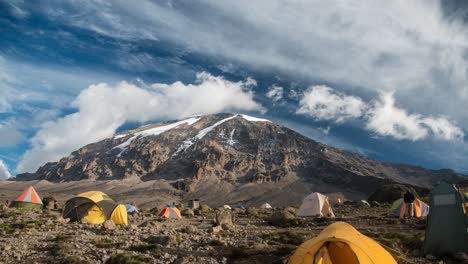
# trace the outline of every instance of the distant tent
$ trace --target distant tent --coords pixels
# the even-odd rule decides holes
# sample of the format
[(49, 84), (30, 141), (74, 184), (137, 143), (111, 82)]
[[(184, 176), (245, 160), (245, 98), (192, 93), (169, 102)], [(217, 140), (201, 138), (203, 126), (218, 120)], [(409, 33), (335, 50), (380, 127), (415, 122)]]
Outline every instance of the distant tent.
[(357, 203), (358, 205), (370, 207), (370, 205), (368, 201), (364, 200), (361, 200), (357, 201)]
[(318, 236), (303, 243), (298, 248), (289, 260), (288, 264), (339, 264), (343, 263), (350, 264), (397, 264), (393, 256), (374, 240), (362, 234), (349, 224), (342, 222), (336, 222), (325, 228)]
[(446, 182), (442, 182), (435, 187), (432, 191), (429, 198), (429, 202), (431, 209), (428, 219), (425, 235), (425, 239), (422, 250), (423, 254), (430, 254), (435, 256), (450, 255), (459, 252), (463, 252), (468, 253), (468, 224), (463, 205), (464, 198), (455, 185)]
[(260, 208), (265, 209), (272, 209), (273, 208), (269, 203), (265, 203), (261, 205)]
[(22, 194), (11, 203), (10, 207), (20, 208), (31, 209), (36, 209), (34, 208), (41, 209), (43, 205), (43, 204), (41, 199), (34, 188), (35, 187), (29, 186)]
[(231, 210), (232, 209), (231, 206), (227, 205), (223, 205), (223, 209), (226, 209)]
[[(418, 218), (422, 217), (426, 217), (429, 213), (430, 206), (418, 199), (416, 199), (413, 203), (414, 212), (414, 216)], [(407, 209), (406, 207), (406, 203), (404, 203), (403, 198), (397, 200), (393, 203), (391, 208), (393, 215), (397, 216), (401, 218), (404, 216)]]
[(138, 210), (136, 207), (130, 204), (125, 204), (125, 207), (127, 211), (128, 216), (129, 215), (138, 214), (139, 211)]
[(167, 206), (163, 208), (159, 214), (159, 216), (165, 217), (166, 218), (179, 219), (183, 218), (181, 216), (180, 210), (175, 207), (171, 206)]
[(331, 207), (329, 203), (328, 197), (318, 192), (315, 192), (305, 197), (300, 207), (297, 212), (297, 216), (304, 217), (310, 216), (331, 217), (335, 216)]
[(99, 191), (90, 191), (88, 192), (82, 193), (68, 200), (66, 203), (62, 214), (64, 218), (70, 218), (71, 221), (83, 221), (94, 224), (101, 224), (107, 220), (111, 220), (116, 224), (128, 225), (127, 211), (124, 205), (115, 203), (111, 198), (104, 193)]

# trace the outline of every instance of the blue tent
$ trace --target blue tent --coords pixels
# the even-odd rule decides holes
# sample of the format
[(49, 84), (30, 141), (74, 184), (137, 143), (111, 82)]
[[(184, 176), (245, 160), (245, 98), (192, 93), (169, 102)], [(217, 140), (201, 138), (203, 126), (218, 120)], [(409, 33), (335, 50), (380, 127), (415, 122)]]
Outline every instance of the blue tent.
[(131, 215), (138, 213), (138, 209), (134, 206), (130, 204), (125, 204), (126, 209), (128, 214)]

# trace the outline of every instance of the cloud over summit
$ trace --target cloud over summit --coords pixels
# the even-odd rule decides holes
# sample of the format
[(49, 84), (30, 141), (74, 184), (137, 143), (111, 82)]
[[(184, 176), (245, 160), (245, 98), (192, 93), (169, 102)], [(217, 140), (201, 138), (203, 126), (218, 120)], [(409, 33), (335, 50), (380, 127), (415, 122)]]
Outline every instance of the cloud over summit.
[(194, 114), (210, 114), (225, 111), (264, 111), (263, 107), (253, 100), (254, 94), (250, 88), (257, 84), (251, 77), (244, 81), (232, 82), (221, 77), (217, 77), (205, 72), (197, 74), (196, 84), (185, 84), (178, 82), (170, 84), (156, 83), (151, 85), (150, 89), (145, 89), (126, 82), (121, 82), (114, 86), (104, 83), (89, 86), (80, 93), (73, 103), (78, 111), (53, 121), (46, 122), (31, 140), (32, 148), (25, 153), (17, 167), (17, 172), (32, 172), (45, 163), (51, 161), (55, 161), (77, 149), (87, 144), (112, 136), (119, 127), (127, 122), (144, 122), (159, 119), (181, 118)]

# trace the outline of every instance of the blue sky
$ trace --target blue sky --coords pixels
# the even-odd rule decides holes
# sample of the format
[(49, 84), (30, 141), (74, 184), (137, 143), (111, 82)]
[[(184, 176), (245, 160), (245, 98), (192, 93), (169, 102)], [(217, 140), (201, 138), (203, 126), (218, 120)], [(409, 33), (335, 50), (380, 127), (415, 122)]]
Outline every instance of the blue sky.
[(321, 142), (381, 160), (418, 165), (431, 168), (449, 168), (468, 173), (468, 146), (466, 137), (468, 114), (465, 107), (468, 100), (468, 6), (461, 1), (414, 0), (378, 1), (221, 1), (217, 0), (127, 1), (0, 1), (0, 178), (22, 172), (33, 171), (48, 161), (55, 161), (84, 145), (110, 136), (122, 128), (155, 121), (181, 118), (192, 114), (224, 112), (241, 112), (273, 120)]

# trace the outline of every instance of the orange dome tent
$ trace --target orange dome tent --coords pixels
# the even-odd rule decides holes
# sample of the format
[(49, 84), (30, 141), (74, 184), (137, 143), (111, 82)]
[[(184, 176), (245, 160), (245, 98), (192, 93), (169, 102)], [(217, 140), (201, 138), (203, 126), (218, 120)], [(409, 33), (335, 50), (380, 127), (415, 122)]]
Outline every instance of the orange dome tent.
[(168, 207), (163, 208), (159, 214), (159, 216), (162, 216), (166, 218), (180, 219), (182, 218), (181, 215), (180, 210), (174, 207), (172, 207), (166, 206)]
[(35, 187), (29, 186), (16, 200), (11, 203), (11, 207), (20, 208), (26, 208), (31, 209), (36, 208), (41, 209), (43, 205), (41, 198), (39, 196), (34, 188)]
[(385, 250), (382, 246), (372, 239), (360, 233), (352, 226), (343, 222), (336, 222), (325, 228), (318, 236), (303, 243), (295, 252), (288, 262), (290, 264), (378, 264), (398, 264), (390, 253)]

